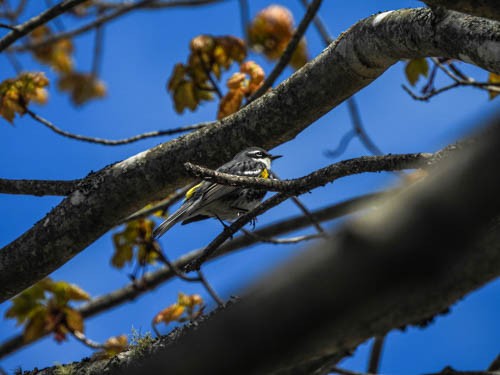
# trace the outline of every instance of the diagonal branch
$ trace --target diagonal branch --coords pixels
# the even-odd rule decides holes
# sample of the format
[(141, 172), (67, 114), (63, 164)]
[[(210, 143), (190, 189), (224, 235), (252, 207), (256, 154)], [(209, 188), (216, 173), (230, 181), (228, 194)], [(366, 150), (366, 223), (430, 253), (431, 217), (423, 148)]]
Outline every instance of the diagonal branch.
[[(219, 2), (224, 0), (171, 0), (159, 3), (157, 7), (153, 7), (157, 0), (143, 0), (133, 3), (115, 4), (114, 8), (115, 10), (107, 14), (100, 16), (93, 21), (87, 24), (72, 30), (55, 34), (50, 36), (45, 39), (39, 41), (27, 43), (21, 46), (14, 46), (9, 49), (10, 51), (17, 52), (27, 51), (48, 45), (62, 39), (66, 39), (71, 38), (89, 31), (93, 29), (98, 28), (104, 24), (109, 22), (130, 12), (139, 9), (151, 9), (162, 8), (203, 5)], [(103, 6), (103, 9), (111, 8), (111, 6)]]
[[(163, 283), (174, 278), (175, 274), (171, 268), (165, 267), (147, 274), (142, 278), (119, 289), (93, 299), (78, 309), (84, 318), (89, 318), (127, 302), (132, 301), (157, 287)], [(251, 246), (259, 242), (261, 238), (268, 238), (286, 234), (311, 226), (311, 220), (305, 216), (295, 216), (264, 227), (253, 232), (254, 237), (240, 236), (222, 246), (217, 254), (210, 258), (211, 260)], [(316, 221), (323, 222), (332, 220), (376, 205), (382, 198), (396, 194), (398, 190), (394, 189), (377, 193), (368, 194), (328, 206), (311, 213)], [(23, 341), (23, 335), (17, 335), (0, 344), (0, 359), (29, 344)], [(202, 249), (189, 252), (173, 262), (174, 267), (181, 269), (202, 254)]]
[(249, 97), (248, 102), (252, 101), (263, 95), (268, 89), (272, 87), (274, 83), (289, 63), (299, 43), (320, 7), (322, 0), (313, 0), (311, 4), (307, 8), (306, 13), (299, 24), (285, 50), (281, 56), (278, 62), (258, 90)]
[(466, 60), (494, 73), (500, 73), (500, 59), (497, 52), (500, 41), (500, 30), (497, 22), (454, 12), (435, 14), (429, 9), (407, 9), (382, 13), (360, 21), (343, 34), (317, 57), (273, 90), (233, 115), (218, 122), (215, 126), (205, 127), (187, 135), (155, 147), (89, 176), (82, 185), (24, 234), (0, 250), (0, 303), (13, 296), (61, 266), (125, 218), (153, 200), (161, 199), (192, 180), (186, 173), (183, 164), (188, 161), (214, 168), (229, 160), (239, 151), (250, 146), (259, 146), (269, 149), (294, 138), (317, 119), (369, 84), (400, 59), (430, 56), (440, 56)]
[(66, 0), (61, 2), (53, 7), (48, 9), (20, 25), (15, 26), (15, 29), (2, 38), (0, 40), (0, 52), (4, 50), (20, 38), (26, 35), (37, 27), (44, 24), (87, 0)]
[[(424, 180), (389, 200), (381, 207), (346, 225), (328, 240), (319, 242), (286, 264), (272, 271), (244, 293), (244, 298), (229, 309), (216, 315), (197, 331), (189, 332), (174, 345), (166, 347), (137, 367), (123, 371), (127, 375), (157, 372), (167, 367), (171, 373), (220, 373), (257, 374), (270, 373), (321, 356), (340, 354), (358, 345), (370, 337), (384, 334), (390, 330), (418, 323), (438, 315), (469, 293), (500, 276), (500, 194), (500, 175), (490, 172), (496, 170), (500, 153), (500, 117), (497, 112), (494, 132), (481, 138), (478, 146), (444, 162)], [(195, 361), (189, 361), (193, 348), (197, 348)]]

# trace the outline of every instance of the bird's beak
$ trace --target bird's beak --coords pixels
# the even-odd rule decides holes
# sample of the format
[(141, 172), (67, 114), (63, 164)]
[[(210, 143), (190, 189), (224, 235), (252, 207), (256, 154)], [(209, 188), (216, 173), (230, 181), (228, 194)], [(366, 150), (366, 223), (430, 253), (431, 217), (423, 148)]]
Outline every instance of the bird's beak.
[(282, 157), (282, 155), (273, 155), (269, 158), (272, 160), (274, 160)]

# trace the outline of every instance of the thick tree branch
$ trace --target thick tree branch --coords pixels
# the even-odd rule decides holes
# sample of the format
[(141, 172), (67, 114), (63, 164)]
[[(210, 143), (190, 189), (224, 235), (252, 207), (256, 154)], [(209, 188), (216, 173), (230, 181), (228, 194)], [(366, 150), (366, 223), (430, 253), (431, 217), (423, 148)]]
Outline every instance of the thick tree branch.
[[(241, 301), (212, 319), (197, 331), (188, 333), (174, 345), (162, 350), (140, 367), (123, 372), (127, 374), (153, 373), (167, 367), (171, 373), (261, 374), (271, 372), (321, 356), (343, 352), (358, 345), (370, 337), (384, 334), (390, 330), (426, 320), (437, 315), (468, 293), (500, 275), (500, 194), (500, 175), (490, 172), (496, 170), (500, 154), (500, 116), (497, 116), (495, 131), (485, 136), (475, 149), (449, 161), (430, 173), (429, 177), (386, 202), (382, 207), (347, 225), (329, 240), (319, 242), (286, 265), (272, 272), (247, 291)], [(196, 361), (190, 361), (192, 349), (196, 347)]]
[(484, 17), (500, 21), (500, 8), (497, 0), (420, 0), (432, 7), (439, 6), (448, 9), (470, 14), (476, 16)]
[[(121, 288), (104, 295), (96, 297), (78, 309), (84, 318), (89, 318), (127, 302), (132, 301), (176, 276), (169, 267), (165, 267), (151, 273), (147, 273), (144, 277)], [(242, 235), (223, 245), (219, 250), (210, 260), (250, 247), (260, 242), (260, 238), (267, 238), (287, 234), (313, 225), (307, 216), (296, 216), (291, 218), (269, 225), (253, 232), (254, 237)], [(312, 212), (314, 219), (319, 222), (330, 221), (361, 210), (370, 208), (377, 205), (381, 198), (396, 194), (398, 190), (394, 189), (383, 192), (368, 194), (341, 202)], [(4, 357), (30, 343), (24, 342), (22, 335), (17, 335), (0, 344), (0, 358)], [(172, 263), (178, 269), (182, 269), (189, 263), (201, 255), (203, 248), (189, 252)]]
[(13, 194), (26, 195), (45, 196), (50, 195), (61, 196), (65, 196), (74, 191), (81, 180), (13, 180), (0, 178), (0, 194)]
[(368, 85), (399, 59), (429, 56), (441, 56), (465, 60), (496, 73), (500, 73), (500, 59), (498, 52), (500, 41), (500, 24), (494, 21), (453, 12), (438, 16), (429, 9), (406, 9), (379, 14), (360, 21), (343, 34), (320, 55), (273, 90), (236, 113), (211, 126), (163, 144), (108, 167), (92, 175), (76, 190), (27, 232), (0, 251), (0, 302), (13, 296), (58, 268), (130, 214), (146, 205), (150, 201), (160, 199), (191, 181), (183, 167), (184, 162), (203, 163), (208, 167), (214, 168), (229, 160), (240, 150), (249, 146), (259, 146), (270, 149), (295, 137), (313, 122), (362, 88)]
[(0, 40), (0, 52), (11, 45), (20, 38), (26, 35), (37, 27), (44, 24), (80, 4), (87, 0), (64, 0), (53, 7), (43, 12), (20, 25), (15, 26), (15, 29), (2, 38)]

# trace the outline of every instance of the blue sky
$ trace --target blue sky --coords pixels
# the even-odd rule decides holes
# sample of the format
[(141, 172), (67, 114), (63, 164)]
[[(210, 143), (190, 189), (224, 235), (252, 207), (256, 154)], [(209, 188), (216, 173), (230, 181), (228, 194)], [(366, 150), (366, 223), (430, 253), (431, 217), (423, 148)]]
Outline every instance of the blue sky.
[[(54, 83), (50, 88), (50, 99), (47, 105), (35, 108), (38, 113), (68, 131), (97, 137), (120, 138), (152, 130), (170, 128), (215, 119), (216, 104), (205, 104), (195, 113), (176, 114), (170, 98), (164, 89), (174, 63), (186, 61), (190, 39), (199, 34), (242, 36), (237, 1), (229, 0), (220, 4), (192, 9), (176, 9), (136, 12), (110, 24), (105, 30), (105, 46), (101, 76), (108, 86), (108, 97), (79, 108), (73, 107), (66, 96), (57, 93)], [(499, 99), (489, 102), (485, 92), (468, 88), (451, 91), (435, 98), (429, 103), (416, 102), (400, 89), (405, 80), (403, 63), (399, 63), (356, 96), (367, 131), (385, 153), (433, 151), (468, 133), (474, 124), (499, 104)], [(485, 369), (498, 353), (500, 284), (499, 279), (468, 296), (453, 307), (451, 313), (438, 319), (426, 329), (411, 328), (404, 332), (391, 332), (384, 348), (381, 371), (388, 374), (413, 374), (438, 371), (448, 364), (460, 370)], [(3, 140), (0, 176), (5, 178), (62, 179), (80, 178), (111, 163), (124, 159), (168, 139), (155, 139), (117, 147), (94, 145), (62, 138), (27, 117), (16, 120), (13, 127), (0, 118), (0, 136)], [(326, 115), (293, 140), (277, 148), (275, 152), (284, 155), (274, 166), (281, 177), (299, 177), (334, 161), (325, 156), (325, 151), (336, 147), (343, 134), (351, 128), (347, 108), (344, 103)], [(158, 311), (174, 302), (178, 291), (201, 294), (211, 304), (211, 300), (200, 286), (174, 280), (129, 303), (86, 321), (86, 334), (93, 339), (103, 341), (110, 336), (131, 332), (132, 326), (143, 332), (150, 330), (151, 319)], [(303, 250), (307, 245), (286, 246), (260, 245), (213, 262), (206, 266), (206, 275), (220, 294), (226, 298), (235, 294), (253, 280), (287, 258)], [(111, 239), (112, 230), (54, 273), (51, 277), (78, 284), (94, 296), (109, 292), (128, 283), (127, 275), (132, 269), (116, 270), (108, 265), (113, 251)], [(60, 202), (62, 198), (0, 195), (0, 211), (4, 219), (0, 233), (0, 246), (6, 245), (23, 233)], [(92, 351), (71, 339), (59, 345), (50, 338), (46, 338), (0, 361), (0, 368), (11, 371), (19, 366), (28, 369), (73, 361), (91, 355)], [(325, 1), (320, 12), (334, 37), (358, 20), (380, 11), (422, 5), (417, 1), (356, 1)], [(381, 173), (345, 178), (300, 198), (312, 209), (321, 207), (396, 183), (393, 175)], [(214, 220), (173, 228), (161, 241), (171, 259), (206, 244), (220, 231), (220, 224)], [(90, 68), (93, 35), (77, 38), (75, 57), (78, 68), (86, 71)], [(297, 23), (304, 12), (299, 1), (277, 1), (251, 0), (250, 5), (251, 16), (271, 3), (286, 5), (292, 10)], [(259, 218), (258, 226), (299, 213), (292, 204), (286, 203)], [(365, 370), (369, 348), (364, 345), (342, 365), (355, 370)], [(324, 45), (312, 27), (306, 35), (311, 57), (322, 51)], [(20, 332), (13, 320), (0, 320), (0, 341)], [(348, 158), (369, 154), (358, 141), (354, 139), (342, 157)], [(44, 70), (51, 79), (55, 75), (24, 55), (21, 60), (26, 70)], [(14, 72), (4, 57), (0, 57), (0, 80), (13, 76)], [(463, 70), (483, 81), (488, 73), (462, 63)], [(259, 56), (251, 55), (269, 72), (273, 65)], [(32, 2), (30, 13), (35, 15), (42, 3)], [(74, 20), (66, 17), (65, 26), (72, 27)], [(5, 302), (0, 308), (2, 317), (9, 304)], [(290, 74), (287, 68), (282, 78)]]

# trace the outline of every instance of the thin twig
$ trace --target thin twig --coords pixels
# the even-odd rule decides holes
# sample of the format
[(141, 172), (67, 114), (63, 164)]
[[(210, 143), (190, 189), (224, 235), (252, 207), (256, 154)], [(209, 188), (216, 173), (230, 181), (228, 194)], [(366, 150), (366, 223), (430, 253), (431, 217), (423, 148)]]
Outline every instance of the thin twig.
[(239, 0), (240, 17), (240, 21), (242, 30), (242, 36), (243, 34), (245, 40), (248, 44), (249, 39), (248, 34), (248, 30), (250, 23), (249, 9), (248, 2), (247, 0)]
[(16, 31), (12, 31), (2, 38), (0, 40), (0, 52), (8, 47), (20, 38), (26, 35), (37, 27), (44, 24), (80, 4), (87, 0), (69, 0), (59, 3), (55, 6), (44, 11), (20, 25), (16, 26)]
[[(358, 106), (354, 96), (347, 99), (348, 109), (355, 134), (366, 148), (369, 151), (374, 155), (382, 155), (384, 154), (371, 138), (368, 135), (363, 124)], [(323, 40), (325, 47), (332, 43), (333, 39), (325, 24), (322, 20), (318, 13), (314, 18), (315, 27)], [(343, 137), (339, 145), (336, 150), (332, 151), (332, 154), (336, 157), (340, 156), (345, 150), (354, 136), (348, 131)], [(308, 7), (309, 5), (308, 0), (300, 0), (304, 7)]]
[(353, 96), (347, 100), (347, 104), (354, 129), (358, 137), (367, 150), (374, 155), (382, 155), (384, 154), (372, 140), (368, 135), (366, 131), (363, 126), (360, 115), (359, 109), (355, 100)]
[(14, 54), (9, 52), (5, 52), (5, 55), (9, 62), (13, 68), (16, 74), (19, 75), (23, 70), (22, 65)]
[(253, 237), (260, 242), (266, 243), (277, 244), (296, 244), (301, 242), (324, 237), (324, 235), (320, 234), (315, 234), (299, 236), (288, 238), (275, 238), (263, 237), (251, 231), (242, 228), (241, 231), (246, 235)]
[(220, 307), (224, 305), (224, 301), (219, 297), (215, 290), (208, 281), (205, 276), (201, 270), (198, 270), (197, 273), (200, 280), (200, 281), (203, 285), (207, 291)]
[(153, 247), (154, 251), (158, 256), (161, 262), (165, 264), (176, 276), (185, 281), (190, 282), (200, 282), (205, 288), (209, 294), (215, 301), (219, 306), (223, 305), (224, 303), (207, 280), (201, 270), (197, 270), (198, 277), (190, 277), (185, 275), (182, 271), (177, 268), (177, 266), (168, 259), (159, 248)]
[(249, 97), (248, 103), (258, 98), (268, 91), (268, 89), (272, 87), (277, 78), (278, 78), (290, 61), (299, 43), (306, 31), (309, 25), (314, 18), (323, 0), (313, 0), (311, 4), (309, 5), (305, 14), (282, 55), (281, 55), (280, 59), (264, 82), (260, 88)]
[(18, 32), (18, 30), (15, 26), (7, 25), (9, 24), (0, 23), (0, 28), (4, 28), (10, 30), (14, 32)]
[(185, 197), (186, 193), (197, 183), (192, 183), (181, 189), (180, 189), (166, 197), (166, 198), (156, 203), (150, 207), (144, 208), (125, 218), (121, 224), (134, 220), (148, 216), (158, 211), (164, 211), (177, 202)]
[(74, 330), (69, 330), (70, 334), (86, 346), (89, 347), (93, 349), (105, 349), (106, 345), (97, 342), (92, 340), (85, 336), (82, 332)]
[[(137, 9), (146, 9), (153, 4), (157, 0), (143, 0), (135, 3), (125, 3), (117, 7), (115, 11), (101, 17), (81, 27), (61, 33), (55, 34), (39, 41), (26, 44), (22, 46), (14, 46), (9, 50), (17, 52), (32, 50), (52, 43), (62, 39), (69, 39), (98, 27), (103, 24), (115, 19), (127, 13)], [(162, 2), (163, 8), (203, 5), (222, 1), (219, 0), (177, 1), (173, 0), (174, 1)], [(86, 0), (79, 0), (80, 2)]]
[(343, 155), (351, 141), (355, 138), (357, 134), (355, 130), (351, 129), (344, 134), (336, 148), (332, 150), (326, 150), (325, 155), (331, 158), (335, 158), (339, 157)]
[(447, 76), (453, 80), (453, 83), (442, 87), (438, 89), (430, 88), (429, 82), (422, 90), (423, 95), (419, 95), (413, 92), (410, 88), (405, 85), (402, 85), (403, 90), (409, 94), (414, 100), (423, 101), (428, 101), (433, 97), (442, 93), (458, 87), (473, 87), (489, 91), (500, 93), (500, 83), (484, 82), (479, 82), (465, 75), (457, 68), (453, 65), (449, 64), (449, 69), (437, 58), (432, 58), (432, 60), (437, 67), (444, 72)]
[[(294, 196), (291, 198), (293, 202), (303, 213), (306, 217), (310, 219), (312, 224), (316, 228), (317, 232), (324, 235), (326, 232), (319, 222), (318, 222), (304, 204), (296, 197)], [(280, 179), (276, 172), (272, 171), (271, 173), (272, 177), (277, 178), (275, 179)]]
[(203, 58), (201, 51), (198, 51), (198, 58), (202, 67), (203, 70), (212, 86), (213, 89), (216, 93), (220, 100), (221, 98), (222, 100), (223, 95), (217, 83), (213, 77), (211, 73), (210, 67), (207, 66)]
[[(104, 35), (104, 27), (102, 24), (95, 28), (94, 48), (92, 64), (91, 71), (92, 76), (96, 78), (99, 76), (99, 73), (102, 62), (103, 47)], [(98, 16), (101, 16), (103, 11), (98, 11)]]
[[(61, 19), (59, 18), (54, 18), (53, 21), (54, 25), (55, 25), (59, 32), (61, 32), (65, 31), (65, 27)], [(46, 6), (49, 8), (53, 7), (54, 5), (52, 1), (53, 0), (45, 0)]]
[[(333, 40), (333, 39), (325, 24), (318, 13), (314, 18), (313, 21), (315, 25), (315, 27), (318, 32), (323, 40), (325, 45), (329, 45)], [(308, 0), (300, 0), (306, 10), (309, 5), (309, 4)]]
[(374, 339), (367, 369), (367, 372), (370, 373), (376, 374), (379, 372), (381, 357), (382, 350), (385, 338), (385, 336), (376, 336)]
[(128, 144), (148, 138), (171, 135), (200, 129), (215, 123), (216, 122), (208, 122), (172, 129), (163, 130), (147, 132), (124, 139), (114, 140), (106, 139), (75, 134), (61, 129), (56, 126), (48, 120), (40, 116), (29, 109), (25, 108), (26, 113), (35, 120), (44, 125), (56, 133), (69, 138), (92, 143), (113, 146)]

